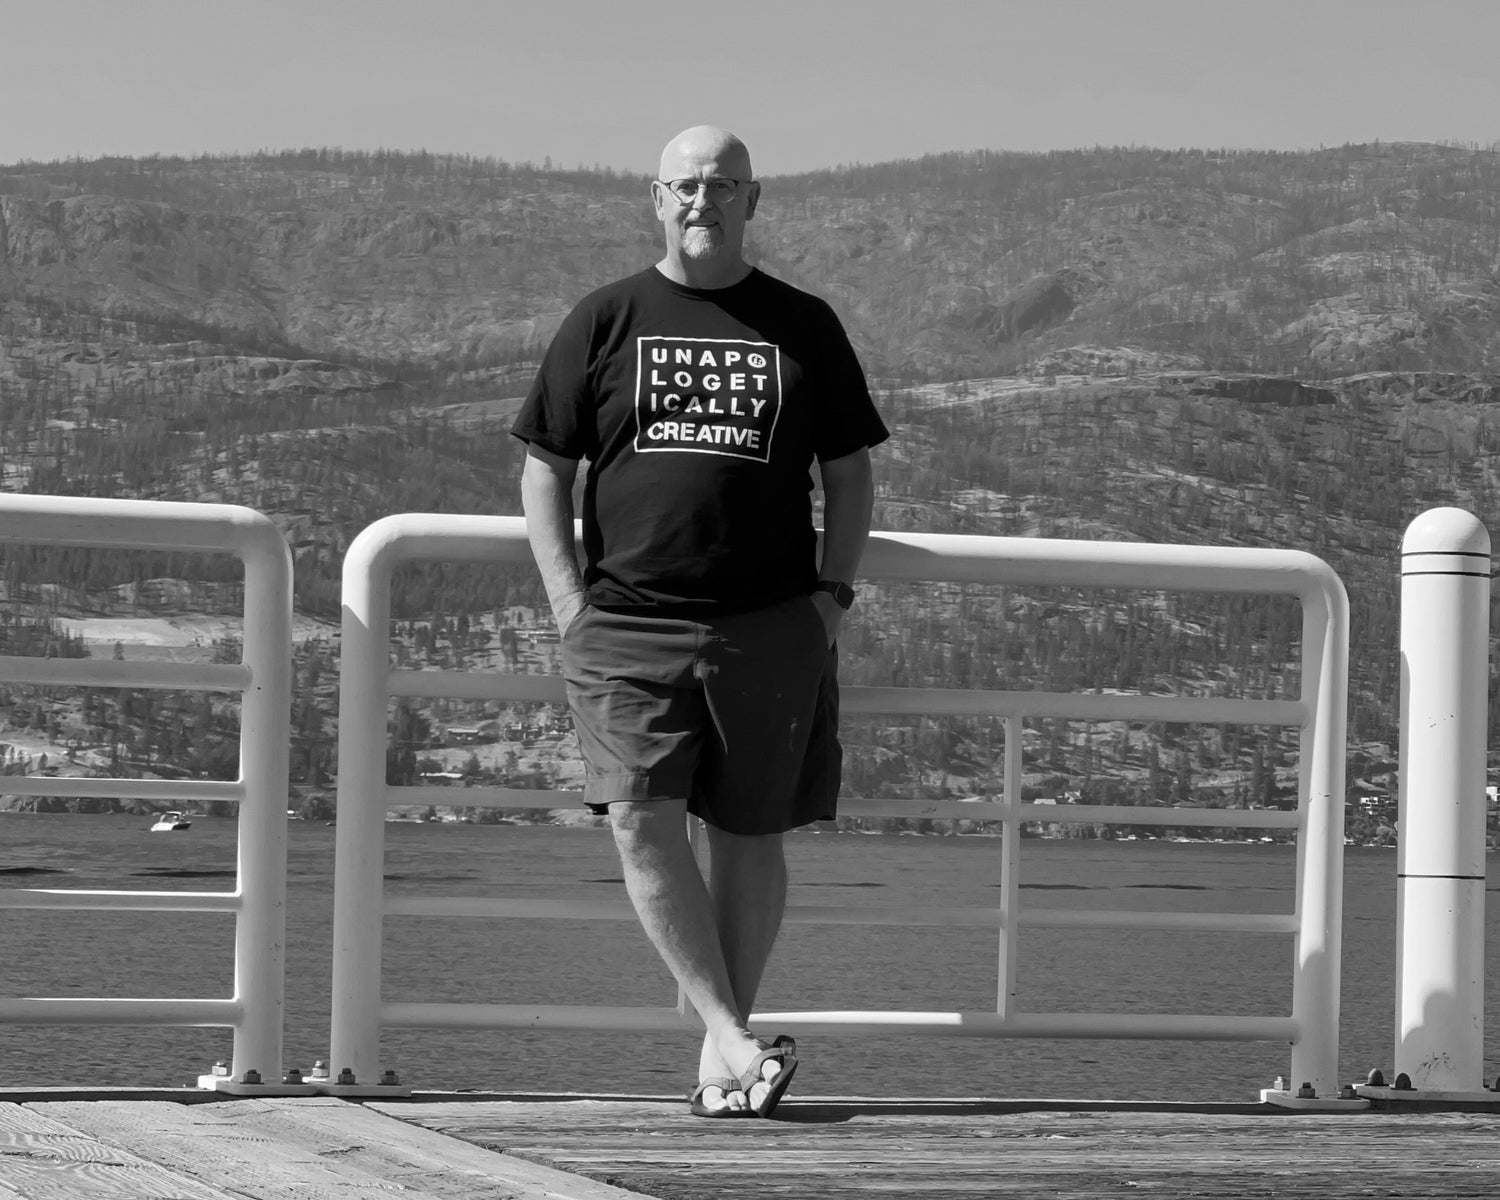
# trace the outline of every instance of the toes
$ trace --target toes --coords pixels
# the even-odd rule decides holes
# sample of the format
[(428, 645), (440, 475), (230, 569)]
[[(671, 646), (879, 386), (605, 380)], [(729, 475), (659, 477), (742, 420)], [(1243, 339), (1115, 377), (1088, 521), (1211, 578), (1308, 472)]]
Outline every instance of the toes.
[(733, 1110), (737, 1111), (749, 1108), (749, 1101), (744, 1092), (737, 1089), (727, 1092), (716, 1086), (711, 1086), (703, 1090), (701, 1101), (704, 1107), (711, 1111)]

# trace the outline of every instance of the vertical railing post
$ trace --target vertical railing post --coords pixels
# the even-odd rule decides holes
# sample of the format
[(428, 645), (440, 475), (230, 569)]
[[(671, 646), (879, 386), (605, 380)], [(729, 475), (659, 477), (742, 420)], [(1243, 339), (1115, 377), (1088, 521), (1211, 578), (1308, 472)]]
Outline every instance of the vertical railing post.
[(353, 1073), (352, 1085), (363, 1088), (379, 1083), (379, 1057), (384, 889), (383, 876), (391, 571), (387, 525), (371, 526), (350, 545), (343, 570), (336, 834), (330, 1055), (328, 1067), (337, 1082), (346, 1070)]
[(1019, 934), (1019, 893), (1022, 787), (1024, 767), (1022, 745), (1022, 718), (1010, 716), (1004, 718), (1003, 801), (999, 927), (998, 942), (999, 974), (997, 990), (997, 1014), (1003, 1019), (1011, 1017), (1015, 1012), (1016, 974)]
[(1308, 591), (1303, 594), (1301, 699), (1308, 708), (1299, 732), (1299, 807), (1302, 819), (1298, 837), (1297, 906), (1298, 927), (1293, 987), (1293, 1014), (1300, 1030), (1291, 1055), (1291, 1088), (1299, 1092), (1306, 1083), (1317, 1097), (1330, 1097), (1338, 1091), (1346, 718), (1348, 675), (1348, 599), (1343, 585), (1330, 569), (1314, 576)]
[(1484, 988), (1485, 790), (1491, 540), (1484, 526), (1472, 515), (1458, 508), (1435, 508), (1420, 515), (1409, 526), (1402, 544), (1401, 678), (1395, 1067), (1418, 1090), (1471, 1092), (1482, 1089)]
[(292, 686), (292, 571), (289, 547), (275, 526), (265, 522), (251, 526), (242, 554), (246, 574), (242, 658), (252, 677), (241, 699), (240, 778), (244, 790), (238, 813), (238, 870), (243, 900), (236, 926), (235, 994), (245, 1013), (235, 1029), (232, 1062), (236, 1079), (242, 1080), (245, 1070), (257, 1070), (267, 1085), (279, 1084), (282, 1074), (286, 909), (287, 810), (290, 750), (288, 741)]

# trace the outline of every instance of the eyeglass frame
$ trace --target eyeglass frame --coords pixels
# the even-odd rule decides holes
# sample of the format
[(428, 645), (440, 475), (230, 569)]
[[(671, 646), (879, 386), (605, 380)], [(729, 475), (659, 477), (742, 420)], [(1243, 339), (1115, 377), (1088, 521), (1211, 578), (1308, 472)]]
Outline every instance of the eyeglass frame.
[(677, 203), (690, 206), (696, 201), (698, 193), (686, 198), (677, 193), (674, 184), (691, 183), (707, 197), (710, 186), (719, 183), (729, 183), (734, 185), (734, 190), (730, 196), (723, 200), (709, 200), (715, 204), (733, 204), (741, 197), (741, 187), (756, 181), (717, 176), (705, 180), (688, 177), (682, 177), (668, 181), (659, 179), (652, 181), (664, 187)]

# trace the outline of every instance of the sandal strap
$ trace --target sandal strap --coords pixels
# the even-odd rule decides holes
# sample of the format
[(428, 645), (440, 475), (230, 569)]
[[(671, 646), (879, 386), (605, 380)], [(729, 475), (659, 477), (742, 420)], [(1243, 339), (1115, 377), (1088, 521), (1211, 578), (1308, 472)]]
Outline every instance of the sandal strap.
[(707, 1088), (716, 1087), (720, 1089), (726, 1100), (731, 1093), (744, 1090), (738, 1080), (727, 1077), (712, 1077), (700, 1082), (690, 1096), (690, 1100), (695, 1101), (699, 1100)]
[(796, 1048), (794, 1039), (788, 1036), (778, 1036), (772, 1043), (758, 1042), (763, 1047), (736, 1082), (736, 1087), (749, 1095), (749, 1089), (757, 1084), (771, 1085), (775, 1080), (766, 1080), (762, 1073), (762, 1066), (769, 1061), (774, 1061), (780, 1064), (782, 1072), (786, 1072), (796, 1060)]

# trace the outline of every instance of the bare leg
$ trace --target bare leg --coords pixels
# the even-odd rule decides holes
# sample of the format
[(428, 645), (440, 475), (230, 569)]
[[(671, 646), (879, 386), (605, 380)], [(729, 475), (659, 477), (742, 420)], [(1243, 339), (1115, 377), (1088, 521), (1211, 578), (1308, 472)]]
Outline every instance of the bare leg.
[[(687, 837), (685, 801), (613, 802), (608, 811), (627, 889), (643, 928), (705, 1024), (708, 1038), (719, 1058), (724, 1074), (738, 1077), (760, 1050), (740, 1011), (709, 891), (699, 870)], [(747, 1107), (745, 1094), (736, 1091), (728, 1099), (731, 1107)]]
[[(740, 1020), (747, 1027), (761, 979), (779, 931), (785, 907), (787, 876), (782, 835), (751, 836), (735, 835), (707, 825), (710, 860), (710, 889), (721, 946)], [(705, 1038), (700, 1060), (699, 1079), (739, 1072), (730, 1072), (711, 1035)], [(778, 1068), (767, 1062), (764, 1072), (773, 1079)]]

